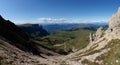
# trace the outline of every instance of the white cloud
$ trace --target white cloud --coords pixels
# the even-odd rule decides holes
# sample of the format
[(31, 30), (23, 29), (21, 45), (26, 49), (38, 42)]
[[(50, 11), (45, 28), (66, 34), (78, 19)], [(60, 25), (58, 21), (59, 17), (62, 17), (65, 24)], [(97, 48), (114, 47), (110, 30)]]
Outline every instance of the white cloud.
[(38, 22), (43, 23), (65, 23), (67, 20), (63, 18), (56, 19), (52, 18), (38, 18), (38, 20), (37, 18)]

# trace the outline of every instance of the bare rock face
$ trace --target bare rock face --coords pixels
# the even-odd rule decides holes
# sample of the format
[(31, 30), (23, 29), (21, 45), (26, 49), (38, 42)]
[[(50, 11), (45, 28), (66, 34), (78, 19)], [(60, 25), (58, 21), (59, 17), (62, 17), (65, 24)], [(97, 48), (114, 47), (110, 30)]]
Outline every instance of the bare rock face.
[(117, 13), (112, 16), (109, 21), (109, 27), (106, 32), (108, 33), (112, 33), (111, 32), (115, 35), (119, 37), (120, 37), (120, 32), (119, 34), (120, 30), (120, 8), (119, 6)]
[(110, 18), (109, 23), (109, 28), (113, 29), (117, 27), (120, 27), (120, 8), (119, 8), (116, 14), (115, 14)]

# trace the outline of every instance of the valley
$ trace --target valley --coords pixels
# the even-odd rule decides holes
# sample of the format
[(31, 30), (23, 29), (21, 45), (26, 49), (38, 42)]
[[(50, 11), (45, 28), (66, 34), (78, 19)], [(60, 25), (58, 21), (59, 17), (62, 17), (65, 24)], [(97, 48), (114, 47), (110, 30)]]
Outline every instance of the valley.
[[(45, 0), (39, 0), (32, 1), (34, 0), (28, 1), (18, 1), (12, 0), (8, 2), (5, 1), (7, 0), (3, 1), (4, 4), (8, 4), (11, 6), (5, 5), (1, 7), (1, 5), (0, 8), (0, 65), (120, 65), (120, 6), (117, 11), (112, 9), (116, 9), (118, 6), (114, 7), (115, 5), (119, 5), (119, 1), (114, 1), (110, 0), (108, 5), (108, 0), (74, 0), (76, 1), (71, 0), (67, 1), (63, 0), (57, 1), (59, 0), (51, 0), (53, 1)], [(9, 7), (12, 6), (11, 10)], [(0, 1), (0, 6), (1, 4), (3, 5)], [(112, 14), (114, 15), (109, 15)]]

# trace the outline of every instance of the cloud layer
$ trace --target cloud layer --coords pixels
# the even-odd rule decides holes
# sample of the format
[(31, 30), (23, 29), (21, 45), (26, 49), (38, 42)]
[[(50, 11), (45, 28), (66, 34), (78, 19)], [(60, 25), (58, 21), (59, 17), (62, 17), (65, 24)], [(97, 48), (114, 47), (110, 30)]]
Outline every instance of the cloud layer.
[[(99, 21), (88, 21), (80, 19), (75, 20), (71, 19), (59, 18), (58, 19), (52, 18), (36, 18), (38, 19), (30, 20), (25, 20), (13, 21), (17, 24), (21, 24), (28, 23), (35, 23), (46, 24), (50, 24), (63, 23), (90, 23), (101, 22)], [(104, 20), (104, 22), (105, 22), (105, 21)]]

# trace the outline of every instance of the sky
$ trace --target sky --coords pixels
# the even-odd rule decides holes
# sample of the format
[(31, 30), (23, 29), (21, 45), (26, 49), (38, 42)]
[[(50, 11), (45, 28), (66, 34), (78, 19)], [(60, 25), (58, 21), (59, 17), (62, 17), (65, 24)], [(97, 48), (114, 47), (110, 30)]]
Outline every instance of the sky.
[(0, 0), (0, 15), (1, 15), (6, 19), (8, 19), (12, 21), (17, 24), (28, 23), (84, 23), (101, 22), (108, 22), (110, 17), (115, 13), (120, 5), (120, 0)]

